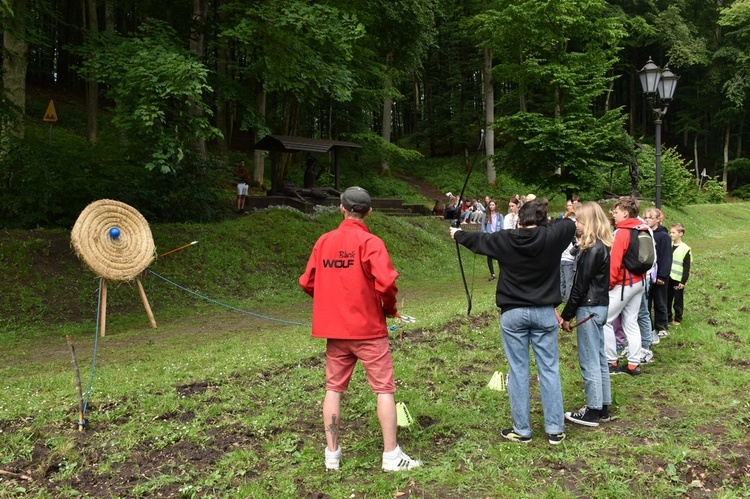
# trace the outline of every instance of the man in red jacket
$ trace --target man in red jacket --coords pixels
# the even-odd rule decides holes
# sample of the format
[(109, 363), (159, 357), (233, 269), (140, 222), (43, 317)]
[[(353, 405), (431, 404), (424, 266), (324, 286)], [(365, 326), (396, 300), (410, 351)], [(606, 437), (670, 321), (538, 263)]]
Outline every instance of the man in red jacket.
[(325, 452), (326, 470), (339, 470), (342, 450), (338, 443), (341, 393), (347, 390), (350, 378), (358, 359), (364, 366), (369, 384), (377, 395), (377, 412), (382, 431), (384, 448), (382, 466), (383, 471), (407, 470), (420, 466), (420, 462), (412, 459), (403, 452), (397, 442), (397, 417), (394, 394), (395, 386), (386, 319), (397, 315), (396, 296), (398, 290), (395, 282), (398, 276), (383, 241), (371, 233), (362, 220), (372, 212), (370, 194), (360, 187), (349, 187), (341, 196), (340, 210), (344, 219), (338, 228), (321, 236), (316, 243), (299, 283), (303, 290), (313, 297), (312, 337), (327, 338), (326, 357), (326, 393), (323, 404), (323, 413), (327, 444)]
[[(648, 230), (643, 221), (638, 218), (639, 208), (637, 200), (632, 197), (620, 197), (615, 206), (613, 212), (616, 229), (610, 255), (610, 270), (608, 318), (604, 327), (605, 347), (611, 375), (625, 373), (635, 376), (641, 375), (639, 364), (641, 360), (641, 336), (638, 320), (638, 316), (645, 287), (643, 280), (646, 276), (635, 274), (624, 267), (623, 260), (630, 243), (631, 229)], [(626, 367), (619, 369), (613, 321), (621, 315), (621, 323), (628, 342), (628, 358)]]

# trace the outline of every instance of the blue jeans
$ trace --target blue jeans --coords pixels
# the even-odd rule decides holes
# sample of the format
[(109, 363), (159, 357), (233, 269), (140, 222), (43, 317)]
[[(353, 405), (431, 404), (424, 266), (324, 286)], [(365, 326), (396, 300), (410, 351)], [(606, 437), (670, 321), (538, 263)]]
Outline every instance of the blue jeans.
[(586, 406), (593, 409), (601, 409), (603, 405), (612, 405), (609, 368), (605, 351), (603, 327), (607, 319), (607, 306), (585, 306), (577, 308), (576, 319), (578, 323), (594, 312), (596, 316), (577, 327), (577, 341), (578, 359), (585, 386)]
[(571, 291), (574, 279), (575, 274), (574, 269), (574, 262), (561, 262), (560, 269), (560, 289), (563, 302), (567, 302)]
[(530, 364), (529, 351), (531, 345), (535, 356), (545, 423), (545, 431), (550, 434), (564, 433), (564, 420), (561, 384), (559, 373), (558, 330), (559, 326), (552, 306), (524, 307), (509, 310), (501, 314), (501, 326), (502, 340), (509, 365), (508, 392), (514, 431), (523, 437), (531, 437), (529, 384), (530, 378)]

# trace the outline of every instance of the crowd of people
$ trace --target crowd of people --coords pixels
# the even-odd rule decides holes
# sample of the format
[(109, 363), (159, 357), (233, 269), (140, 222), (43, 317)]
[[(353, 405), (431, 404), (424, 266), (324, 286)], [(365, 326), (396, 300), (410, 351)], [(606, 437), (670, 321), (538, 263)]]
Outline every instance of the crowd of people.
[[(681, 325), (684, 307), (683, 293), (690, 271), (690, 248), (682, 240), (685, 227), (677, 223), (667, 231), (661, 210), (651, 207), (645, 210), (641, 219), (638, 201), (632, 197), (619, 198), (608, 216), (597, 202), (582, 204), (577, 196), (567, 200), (566, 211), (555, 217), (548, 216), (546, 200), (531, 195), (521, 198), (513, 196), (504, 217), (488, 207), (497, 205), (494, 200), (486, 199), (481, 231), (466, 231), (459, 227), (451, 228), (451, 237), (474, 252), (487, 256), (491, 280), (495, 280), (494, 260), (501, 267), (496, 293), (496, 304), (501, 310), (501, 335), (509, 365), (508, 388), (513, 426), (500, 432), (504, 437), (517, 442), (530, 442), (532, 432), (529, 423), (529, 348), (533, 348), (537, 366), (546, 431), (550, 444), (557, 444), (565, 438), (562, 419), (591, 428), (610, 420), (611, 391), (610, 377), (619, 374), (642, 375), (641, 366), (655, 360), (652, 347), (670, 334), (669, 327)], [(557, 336), (559, 327), (568, 333), (576, 329), (579, 367), (584, 381), (586, 404), (578, 410), (563, 413), (558, 364)], [(463, 223), (473, 223), (473, 215), (463, 216), (483, 209), (479, 199), (472, 199), (460, 215)], [(512, 218), (511, 224), (497, 223)], [(563, 303), (562, 313), (556, 310)]]
[[(640, 366), (655, 359), (650, 347), (669, 334), (668, 325), (679, 325), (683, 317), (683, 295), (690, 269), (690, 248), (682, 240), (686, 228), (677, 223), (667, 232), (672, 244), (664, 239), (663, 212), (649, 207), (640, 219), (638, 201), (631, 197), (619, 198), (608, 218), (598, 202), (581, 203), (577, 197), (569, 199), (565, 211), (555, 218), (548, 215), (548, 202), (533, 195), (511, 197), (506, 210), (499, 210), (496, 199), (461, 201), (450, 194), (453, 217), (465, 224), (482, 224), (482, 231), (464, 231), (461, 224), (451, 227), (450, 236), (473, 252), (487, 257), (491, 281), (497, 280), (495, 298), (501, 313), (501, 337), (509, 368), (507, 386), (513, 426), (500, 431), (504, 438), (525, 444), (532, 440), (530, 389), (530, 349), (534, 352), (548, 442), (556, 446), (566, 438), (565, 421), (592, 428), (609, 421), (612, 401), (611, 377), (616, 374), (641, 375)], [(411, 470), (423, 464), (409, 457), (398, 444), (394, 377), (386, 317), (399, 317), (396, 297), (398, 276), (383, 241), (369, 231), (363, 220), (372, 212), (370, 193), (359, 187), (350, 187), (340, 195), (341, 225), (317, 239), (299, 284), (313, 299), (312, 336), (326, 339), (326, 393), (322, 404), (326, 444), (324, 459), (326, 470), (339, 470), (343, 453), (340, 443), (341, 401), (357, 361), (362, 363), (375, 396), (383, 443), (382, 466), (383, 471)], [(558, 333), (576, 330), (578, 361), (585, 388), (585, 404), (580, 410), (565, 412), (559, 369)], [(627, 359), (620, 367), (617, 353)], [(496, 275), (493, 262), (501, 265)]]

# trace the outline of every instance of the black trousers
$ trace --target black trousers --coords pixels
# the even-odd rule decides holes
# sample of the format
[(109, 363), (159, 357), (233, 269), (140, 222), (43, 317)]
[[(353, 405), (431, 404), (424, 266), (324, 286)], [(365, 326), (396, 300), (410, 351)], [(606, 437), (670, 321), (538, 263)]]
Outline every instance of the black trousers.
[(680, 282), (678, 281), (670, 279), (668, 290), (668, 319), (670, 322), (673, 320), (678, 322), (682, 322), (684, 307), (684, 289), (676, 289)]
[(660, 285), (654, 282), (651, 287), (651, 291), (649, 299), (649, 309), (653, 311), (653, 318), (652, 323), (656, 331), (668, 330), (668, 310), (667, 303), (668, 287), (667, 283)]

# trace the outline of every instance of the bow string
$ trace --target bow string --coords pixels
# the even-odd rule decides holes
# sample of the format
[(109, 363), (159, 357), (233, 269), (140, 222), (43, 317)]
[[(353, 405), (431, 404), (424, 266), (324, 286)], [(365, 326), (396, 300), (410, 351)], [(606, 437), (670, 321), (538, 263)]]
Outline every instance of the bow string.
[[(469, 290), (462, 261), (460, 246), (458, 241), (455, 241), (459, 266), (465, 291), (467, 302), (467, 315), (470, 315), (472, 308), (472, 296)], [(468, 171), (461, 191), (459, 197), (459, 203), (463, 203), (463, 200), (465, 192), (469, 179), (482, 147), (484, 143), (485, 133), (484, 129), (482, 129), (479, 143), (473, 160)], [(461, 214), (460, 205), (457, 206), (455, 214), (451, 224), (453, 228), (460, 228), (460, 220)]]

